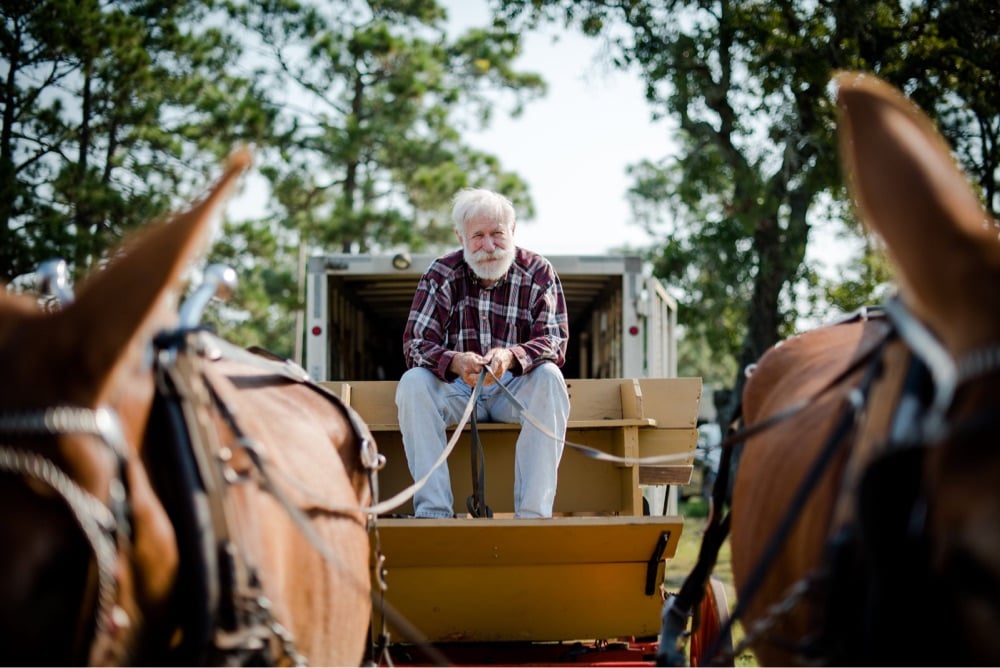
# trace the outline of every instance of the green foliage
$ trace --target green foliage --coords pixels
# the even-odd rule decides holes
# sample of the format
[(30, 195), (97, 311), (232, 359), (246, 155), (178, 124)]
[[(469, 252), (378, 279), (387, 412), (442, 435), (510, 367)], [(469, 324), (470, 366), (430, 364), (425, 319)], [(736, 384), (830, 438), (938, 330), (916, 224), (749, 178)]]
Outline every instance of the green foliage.
[(78, 275), (96, 264), (131, 230), (176, 209), (202, 191), (221, 157), (243, 142), (255, 145), (258, 169), (272, 190), (262, 209), (226, 227), (212, 259), (234, 265), (240, 274), (240, 288), (229, 305), (213, 304), (207, 320), (235, 340), (292, 356), (295, 312), (301, 305), (300, 257), (311, 249), (362, 251), (403, 248), (419, 250), (453, 240), (447, 214), (454, 192), (467, 185), (491, 186), (510, 195), (526, 218), (533, 214), (526, 184), (492, 157), (464, 144), (461, 130), (487, 123), (498, 109), (515, 113), (546, 90), (539, 76), (512, 67), (521, 49), (519, 34), (487, 25), (452, 39), (445, 33), (445, 10), (434, 0), (177, 0), (167, 3), (150, 0), (44, 0), (37, 2), (4, 2), (0, 39), (8, 84), (0, 99), (0, 282), (28, 272), (48, 257), (64, 257)]
[(451, 196), (464, 185), (485, 185), (508, 193), (527, 218), (533, 214), (526, 184), (496, 159), (463, 143), (462, 131), (487, 124), (498, 111), (515, 114), (546, 90), (539, 76), (514, 69), (523, 30), (549, 20), (607, 39), (613, 64), (641, 72), (652, 117), (672, 120), (680, 152), (633, 166), (631, 197), (636, 218), (662, 240), (647, 256), (680, 297), (685, 336), (681, 365), (714, 381), (741, 368), (804, 319), (877, 301), (889, 286), (888, 268), (874, 246), (864, 245), (853, 270), (832, 281), (807, 266), (806, 246), (816, 230), (834, 225), (855, 229), (836, 159), (833, 113), (827, 89), (831, 68), (869, 68), (900, 86), (936, 118), (994, 213), (1000, 208), (997, 180), (1000, 173), (1000, 9), (990, 0), (939, 1), (845, 0), (836, 3), (664, 0), (492, 0), (495, 21), (453, 37), (445, 34), (445, 10), (436, 0), (40, 0), (11, 0), (0, 7), (0, 53), (7, 75), (0, 103), (0, 280), (9, 280), (51, 257), (65, 257), (77, 275), (91, 268), (130, 231), (193, 198), (235, 143), (252, 142), (271, 193), (261, 211), (227, 228), (215, 255), (239, 268), (242, 285), (233, 303), (212, 313), (216, 324), (239, 340), (291, 354), (294, 311), (300, 304), (300, 258), (313, 249), (361, 251), (433, 248), (452, 239), (447, 214)]
[[(838, 282), (822, 278), (806, 264), (806, 247), (815, 227), (853, 227), (836, 153), (835, 122), (828, 86), (833, 69), (848, 68), (874, 71), (904, 89), (939, 120), (995, 211), (997, 195), (1000, 117), (1000, 8), (986, 0), (900, 3), (895, 0), (843, 0), (836, 3), (740, 0), (639, 0), (624, 3), (605, 0), (493, 0), (497, 23), (515, 29), (553, 20), (607, 40), (614, 64), (639, 71), (646, 82), (647, 99), (653, 118), (668, 118), (675, 124), (679, 153), (632, 167), (635, 183), (630, 193), (636, 219), (662, 241), (650, 254), (657, 274), (680, 293), (687, 351), (709, 374), (717, 373), (722, 359), (736, 359), (736, 370), (757, 359), (769, 346), (790, 333), (802, 319), (870, 303), (886, 291), (888, 267), (869, 250), (857, 258), (859, 268)], [(742, 387), (742, 373), (734, 373), (735, 389)]]
[(844, 313), (848, 313), (865, 306), (881, 303), (891, 294), (892, 272), (888, 259), (882, 250), (870, 243), (865, 245), (862, 252), (853, 265), (853, 271), (844, 276), (838, 281), (824, 281), (822, 286), (826, 300), (832, 307)]
[(257, 137), (269, 121), (251, 81), (225, 73), (240, 50), (205, 19), (212, 6), (209, 2), (179, 1), (167, 4), (149, 1), (114, 2), (45, 0), (38, 2), (12, 2), (3, 4), (0, 47), (7, 70), (7, 85), (0, 94), (0, 281), (32, 271), (39, 262), (53, 256), (65, 258), (77, 274), (88, 270), (130, 230), (161, 215), (192, 194), (192, 185), (202, 188), (212, 165), (238, 140)]
[(460, 138), (464, 122), (487, 123), (503, 91), (512, 96), (511, 111), (545, 90), (538, 75), (518, 73), (510, 66), (521, 50), (518, 34), (490, 29), (473, 29), (451, 42), (444, 30), (444, 11), (434, 2), (377, 1), (264, 5), (250, 1), (234, 5), (237, 16), (247, 26), (248, 38), (268, 53), (259, 70), (272, 89), (289, 91), (278, 118), (281, 160), (270, 163), (267, 173), (275, 192), (275, 215), (291, 224), (309, 247), (361, 252), (403, 247), (417, 249), (451, 240), (447, 212), (452, 195), (463, 186), (474, 184), (502, 188), (524, 209), (530, 211), (526, 185), (514, 175), (504, 172), (497, 161), (466, 146)]
[[(269, 180), (273, 196), (260, 219), (268, 221), (257, 233), (281, 224), (300, 253), (335, 250), (361, 252), (402, 249), (418, 251), (453, 241), (449, 212), (452, 196), (464, 186), (479, 185), (504, 191), (528, 218), (534, 213), (525, 183), (515, 174), (504, 171), (498, 160), (464, 144), (460, 133), (469, 123), (486, 124), (505, 99), (516, 114), (524, 103), (545, 92), (539, 76), (515, 71), (511, 64), (521, 51), (517, 33), (485, 28), (471, 30), (451, 41), (444, 31), (445, 12), (436, 2), (407, 0), (315, 2), (233, 2), (227, 6), (244, 30), (240, 36), (252, 52), (262, 54), (254, 63), (254, 73), (275, 111), (272, 142), (262, 153), (261, 173)], [(279, 349), (293, 349), (292, 328), (274, 314), (275, 304), (286, 319), (298, 305), (296, 299), (257, 286), (240, 303), (247, 316), (238, 326), (247, 332), (257, 326), (264, 338), (273, 332)], [(287, 276), (295, 276), (294, 264), (279, 264), (296, 255), (289, 251), (269, 260)], [(259, 282), (264, 278), (250, 269), (245, 282)], [(250, 295), (267, 295), (271, 302), (259, 298), (250, 303)]]
[(904, 86), (915, 102), (934, 116), (946, 137), (951, 141), (957, 157), (979, 189), (983, 200), (994, 219), (1000, 218), (1000, 85), (1000, 5), (990, 0), (916, 3), (910, 8), (906, 27), (906, 52), (892, 70), (894, 80)]
[(257, 345), (289, 359), (294, 359), (294, 338), (289, 335), (295, 330), (295, 313), (302, 305), (298, 291), (299, 279), (295, 271), (297, 266), (297, 246), (288, 231), (261, 221), (246, 221), (226, 225), (223, 238), (212, 250), (208, 261), (229, 265), (236, 270), (239, 282), (234, 298), (228, 303), (211, 302), (204, 320), (222, 336), (246, 346)]

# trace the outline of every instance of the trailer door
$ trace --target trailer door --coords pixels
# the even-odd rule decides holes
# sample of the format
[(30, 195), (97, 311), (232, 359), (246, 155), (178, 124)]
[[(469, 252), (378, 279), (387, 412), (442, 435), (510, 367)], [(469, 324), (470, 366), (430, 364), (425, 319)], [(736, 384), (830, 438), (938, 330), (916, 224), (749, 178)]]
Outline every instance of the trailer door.
[(328, 312), (327, 275), (318, 265), (318, 261), (310, 260), (307, 276), (306, 301), (305, 305), (306, 315), (306, 328), (305, 337), (306, 369), (313, 380), (320, 381), (328, 380), (329, 369)]
[(668, 293), (658, 278), (647, 278), (645, 282), (645, 296), (647, 311), (645, 315), (645, 375), (649, 377), (677, 377), (677, 343), (676, 339), (677, 319), (677, 303)]

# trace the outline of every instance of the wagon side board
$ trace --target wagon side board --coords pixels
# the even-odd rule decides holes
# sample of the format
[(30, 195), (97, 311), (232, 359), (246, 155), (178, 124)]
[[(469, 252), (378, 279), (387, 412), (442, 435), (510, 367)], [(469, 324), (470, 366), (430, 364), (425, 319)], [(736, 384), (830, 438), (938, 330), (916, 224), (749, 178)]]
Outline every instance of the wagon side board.
[[(647, 636), (658, 634), (665, 564), (664, 559), (674, 556), (684, 523), (682, 517), (566, 517), (550, 520), (484, 519), (415, 520), (381, 519), (377, 524), (385, 560), (386, 599), (432, 642), (526, 642)], [(390, 637), (399, 642), (407, 638), (390, 625)], [(382, 623), (378, 611), (375, 623)]]

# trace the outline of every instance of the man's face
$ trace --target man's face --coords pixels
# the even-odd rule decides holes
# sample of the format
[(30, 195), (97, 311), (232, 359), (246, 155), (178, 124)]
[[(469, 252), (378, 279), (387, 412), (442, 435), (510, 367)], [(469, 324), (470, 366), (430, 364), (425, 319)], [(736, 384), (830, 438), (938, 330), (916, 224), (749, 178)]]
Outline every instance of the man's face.
[(464, 236), (458, 235), (463, 247), (464, 258), (479, 278), (488, 281), (496, 281), (504, 276), (514, 260), (513, 228), (509, 229), (502, 223), (488, 217), (476, 217), (466, 223)]

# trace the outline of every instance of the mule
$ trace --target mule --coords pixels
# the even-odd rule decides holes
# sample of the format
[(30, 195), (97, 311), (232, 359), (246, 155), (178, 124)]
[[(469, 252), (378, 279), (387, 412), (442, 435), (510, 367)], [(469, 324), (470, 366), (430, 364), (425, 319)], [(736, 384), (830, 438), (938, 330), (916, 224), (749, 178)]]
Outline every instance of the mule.
[(184, 275), (208, 244), (215, 210), (249, 162), (248, 153), (237, 153), (214, 188), (197, 205), (165, 222), (148, 226), (81, 285), (73, 300), (59, 308), (40, 310), (35, 299), (0, 292), (0, 544), (0, 640), (6, 660), (16, 664), (70, 665), (301, 663), (356, 666), (363, 658), (370, 615), (369, 544), (364, 507), (370, 502), (374, 441), (352, 411), (308, 381), (298, 367), (240, 349), (180, 321), (176, 302)]
[(721, 653), (733, 619), (743, 623), (748, 644), (763, 664), (951, 665), (1000, 664), (1000, 548), (997, 439), (1000, 390), (1000, 247), (997, 224), (985, 211), (930, 120), (900, 93), (873, 75), (845, 71), (836, 77), (840, 148), (847, 181), (863, 222), (882, 238), (897, 274), (898, 294), (879, 309), (865, 309), (842, 323), (802, 333), (771, 348), (748, 372), (738, 427), (723, 442), (723, 460), (713, 495), (714, 508), (695, 567), (678, 592), (665, 601), (658, 663), (679, 666), (687, 621), (698, 604), (722, 542), (730, 535), (737, 603), (725, 628), (707, 639), (714, 646), (698, 658), (698, 664), (733, 661), (733, 653)]
[(886, 317), (875, 314), (807, 332), (775, 346), (760, 359), (747, 380), (742, 403), (744, 429), (773, 422), (745, 439), (731, 497), (731, 551), (740, 617), (757, 658), (765, 665), (812, 663), (891, 665), (1000, 664), (1000, 448), (1000, 246), (996, 222), (987, 214), (931, 121), (898, 91), (871, 74), (844, 72), (836, 76), (840, 147), (847, 180), (862, 221), (883, 240), (896, 274), (899, 295), (885, 304)]

